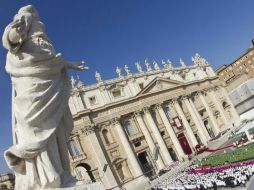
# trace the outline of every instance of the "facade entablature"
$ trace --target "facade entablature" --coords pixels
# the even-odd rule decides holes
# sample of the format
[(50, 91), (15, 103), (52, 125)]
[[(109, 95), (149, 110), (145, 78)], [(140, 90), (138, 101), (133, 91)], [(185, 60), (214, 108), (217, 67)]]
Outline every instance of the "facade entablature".
[[(81, 116), (89, 115), (90, 116), (85, 118), (89, 120), (83, 121), (89, 123), (102, 123), (109, 120), (110, 118), (119, 117), (128, 113), (137, 111), (138, 110), (143, 107), (150, 106), (157, 104), (159, 102), (163, 102), (168, 101), (171, 99), (185, 95), (187, 95), (197, 91), (203, 91), (212, 87), (217, 78), (213, 78), (207, 82), (206, 80), (202, 82), (198, 83), (189, 83), (188, 85), (184, 84), (185, 85), (179, 85), (175, 87), (167, 89), (162, 89), (161, 91), (149, 93), (149, 91), (143, 94), (140, 94), (134, 98), (130, 98), (129, 101), (125, 100), (120, 103), (113, 103), (110, 105), (103, 106), (102, 108), (93, 109), (93, 111), (89, 110), (91, 111), (84, 110), (84, 113), (80, 112), (79, 115), (74, 115), (74, 121), (76, 117), (78, 118)], [(88, 118), (92, 118), (91, 122)], [(158, 83), (155, 80), (154, 83)], [(183, 92), (184, 89), (184, 93)]]
[[(206, 79), (216, 77), (210, 65), (206, 65), (200, 66), (195, 65), (192, 66), (162, 70), (136, 74), (128, 76), (123, 76), (119, 78), (99, 82), (95, 84), (87, 86), (81, 85), (73, 88), (72, 93), (70, 100), (70, 106), (72, 114), (76, 114), (81, 111), (85, 109), (94, 109), (102, 107), (125, 100), (136, 97), (139, 94), (146, 88), (151, 85), (156, 78), (161, 78), (168, 79), (177, 83), (187, 84), (194, 82), (198, 82)], [(152, 89), (155, 91), (160, 91), (160, 84), (158, 83), (156, 88)]]
[[(175, 97), (179, 97), (183, 95), (182, 90), (182, 88), (178, 87), (180, 88), (175, 90), (180, 91), (177, 93), (173, 91), (165, 91), (158, 93), (154, 93), (147, 96), (135, 99), (131, 101), (125, 102), (120, 103), (122, 104), (115, 104), (111, 106), (107, 106), (102, 109), (96, 109), (90, 112), (84, 113), (84, 117), (86, 113), (90, 116), (85, 118), (91, 118), (91, 120), (85, 122), (88, 123), (93, 123), (98, 124), (109, 121), (111, 119), (116, 117), (120, 117), (125, 115), (136, 111), (147, 106), (153, 106), (157, 104), (158, 103), (167, 102)], [(185, 91), (188, 91), (187, 95), (197, 91), (204, 91), (209, 88), (212, 88), (206, 83), (200, 84), (202, 85), (193, 84), (188, 87), (185, 88)], [(80, 116), (82, 116), (82, 113), (80, 113)], [(187, 113), (188, 117), (189, 113)], [(199, 108), (202, 109), (202, 107)]]

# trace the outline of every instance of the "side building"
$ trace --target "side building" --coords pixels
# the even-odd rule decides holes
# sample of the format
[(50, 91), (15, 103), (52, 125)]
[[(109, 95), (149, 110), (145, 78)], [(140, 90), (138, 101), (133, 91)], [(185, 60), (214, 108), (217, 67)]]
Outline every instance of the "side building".
[(254, 73), (254, 40), (252, 40), (252, 47), (251, 47), (230, 64), (222, 66), (215, 71), (219, 77), (228, 93), (230, 98), (238, 113), (242, 119), (252, 119), (254, 115), (254, 77), (253, 79)]
[(5, 174), (1, 174), (0, 177), (0, 190), (14, 190), (15, 182), (15, 176), (11, 173), (3, 173)]
[(184, 62), (180, 60), (181, 67), (174, 68), (170, 61), (162, 61), (163, 69), (155, 61), (153, 64), (146, 60), (145, 63), (146, 67), (145, 71), (141, 68), (140, 63), (136, 63), (138, 74), (131, 73), (127, 65), (124, 68), (127, 75), (123, 76), (121, 68), (117, 68), (118, 79), (102, 80), (100, 74), (96, 72), (96, 84), (86, 86), (72, 79), (73, 90), (69, 103), (74, 121), (74, 129), (70, 138), (69, 145), (73, 174), (81, 180), (101, 181), (107, 189), (117, 186), (126, 186), (136, 184), (140, 178), (152, 176), (175, 161), (187, 159), (188, 155), (195, 154), (197, 144), (205, 145), (220, 132), (240, 124), (240, 118), (231, 101), (226, 90), (208, 62), (197, 54), (192, 59), (194, 65), (186, 66)]

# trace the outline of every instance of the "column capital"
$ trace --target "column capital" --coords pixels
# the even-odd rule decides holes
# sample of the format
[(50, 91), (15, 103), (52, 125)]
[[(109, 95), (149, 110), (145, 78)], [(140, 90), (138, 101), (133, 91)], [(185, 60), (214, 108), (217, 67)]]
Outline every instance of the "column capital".
[(184, 95), (180, 97), (180, 100), (183, 101), (188, 99), (188, 95)]
[(174, 104), (178, 103), (178, 99), (179, 98), (175, 97), (171, 99), (170, 102), (171, 105), (176, 105)]
[(203, 90), (206, 92), (211, 92), (215, 90), (214, 87), (212, 87), (207, 89)]
[(141, 111), (139, 110), (135, 111), (134, 112), (134, 117), (136, 118), (140, 116), (141, 116)]
[(120, 118), (116, 117), (110, 120), (111, 124), (115, 125), (113, 126), (120, 124)]
[(204, 90), (199, 90), (201, 91), (197, 91), (194, 95), (196, 97), (197, 97), (203, 94)]
[(81, 132), (83, 137), (83, 135), (88, 135), (94, 132), (96, 129), (94, 125), (90, 125), (88, 126), (82, 127)]
[(220, 89), (220, 87), (219, 86), (215, 86), (213, 89), (216, 91)]
[(162, 109), (162, 104), (161, 103), (157, 103), (155, 106), (156, 111), (157, 110)]
[(144, 113), (150, 113), (149, 108), (150, 107), (145, 107), (142, 109)]

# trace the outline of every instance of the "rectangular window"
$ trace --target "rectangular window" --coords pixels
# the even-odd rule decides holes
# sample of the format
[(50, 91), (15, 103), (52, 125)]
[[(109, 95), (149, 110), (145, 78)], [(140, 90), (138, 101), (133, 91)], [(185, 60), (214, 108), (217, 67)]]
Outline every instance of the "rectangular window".
[(116, 98), (123, 96), (123, 91), (122, 90), (124, 89), (120, 88), (116, 88), (118, 89), (113, 89), (111, 92), (113, 97)]
[(139, 86), (141, 90), (144, 88), (144, 84), (143, 83), (139, 83)]
[(68, 144), (69, 150), (70, 153), (72, 157), (75, 157), (80, 155), (80, 153), (78, 149), (74, 140), (70, 140)]
[(97, 101), (95, 96), (90, 97), (88, 98), (89, 100), (90, 105), (94, 105), (98, 102)]

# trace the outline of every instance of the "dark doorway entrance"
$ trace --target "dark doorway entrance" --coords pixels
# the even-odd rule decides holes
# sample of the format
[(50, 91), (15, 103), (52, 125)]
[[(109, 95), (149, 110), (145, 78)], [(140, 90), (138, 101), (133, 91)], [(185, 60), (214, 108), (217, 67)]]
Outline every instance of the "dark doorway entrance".
[(138, 154), (138, 159), (140, 163), (142, 169), (145, 176), (150, 177), (154, 175), (155, 175), (155, 173), (152, 163), (151, 163), (147, 153), (146, 151), (142, 152)]
[(190, 147), (188, 142), (184, 134), (185, 133), (182, 133), (178, 135), (178, 139), (186, 155), (187, 154), (192, 154), (192, 152), (191, 147)]
[(174, 150), (172, 149), (174, 148), (169, 148), (168, 150), (173, 161), (178, 161), (178, 158)]
[(210, 128), (209, 123), (206, 119), (204, 122), (204, 124), (209, 135), (209, 136), (213, 138), (214, 137), (215, 137), (213, 130)]
[(199, 134), (195, 134), (196, 139), (199, 145), (203, 145), (203, 144), (199, 136), (197, 135)]

